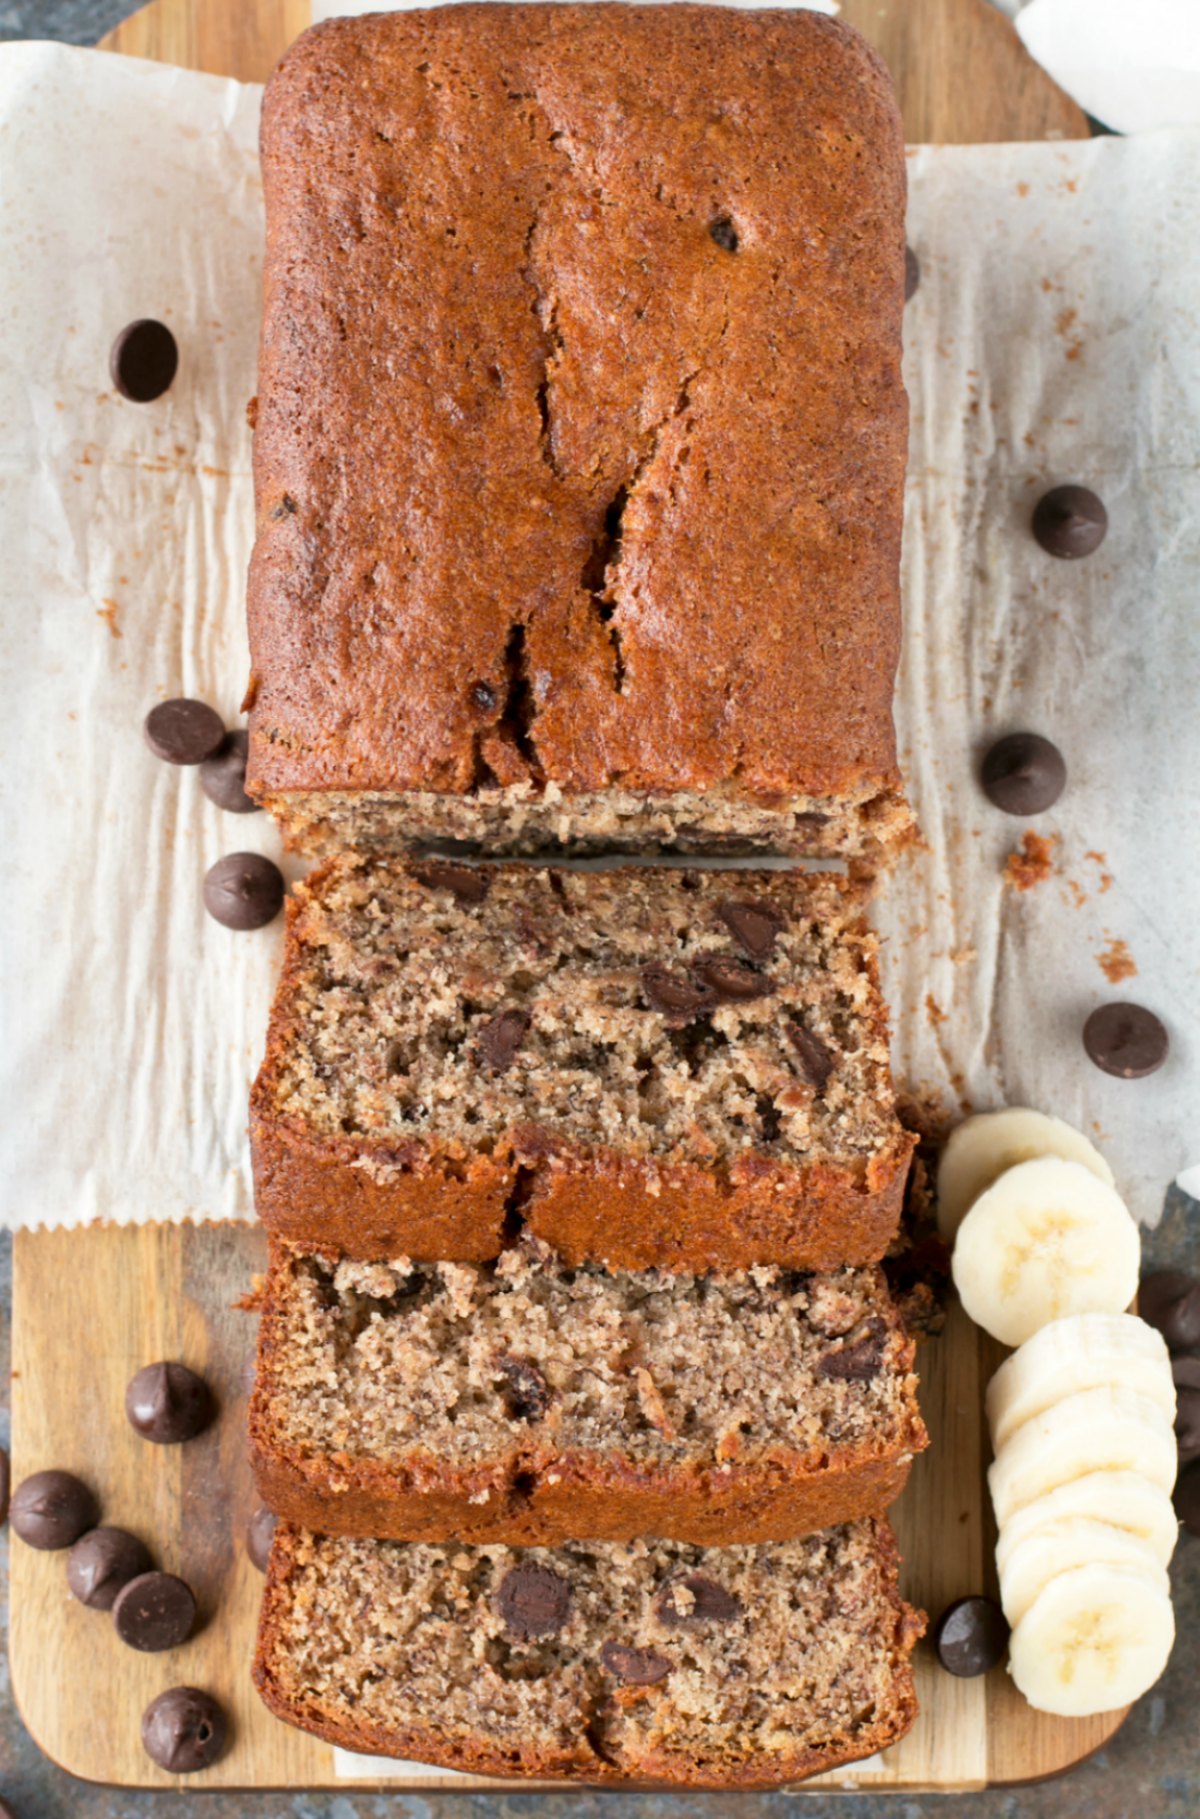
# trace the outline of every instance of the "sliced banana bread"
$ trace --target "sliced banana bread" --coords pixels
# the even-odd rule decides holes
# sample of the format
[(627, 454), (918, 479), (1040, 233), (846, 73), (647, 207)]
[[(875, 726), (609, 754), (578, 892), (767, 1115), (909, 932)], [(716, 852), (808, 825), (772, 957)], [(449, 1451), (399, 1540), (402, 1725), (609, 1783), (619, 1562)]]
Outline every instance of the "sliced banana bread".
[(885, 1520), (836, 1527), (797, 1542), (707, 1550), (674, 1542), (570, 1543), (551, 1551), (321, 1538), (285, 1524), (276, 1531), (263, 1603), (255, 1675), (263, 1699), (278, 1717), (345, 1747), (481, 1773), (611, 1781), (641, 1779), (699, 1788), (776, 1786), (871, 1754), (905, 1735), (917, 1712), (909, 1655), (924, 1622), (898, 1595), (896, 1544)]
[(477, 1261), (496, 1256), (519, 1219), (549, 1241), (568, 1263), (599, 1260), (614, 1268), (739, 1269), (762, 1263), (817, 1270), (878, 1261), (895, 1232), (913, 1140), (897, 1121), (873, 939), (864, 924), (862, 890), (842, 878), (782, 872), (693, 873), (663, 867), (577, 872), (345, 854), (318, 868), (290, 905), (286, 956), (263, 1063), (251, 1099), (257, 1210), (274, 1234), (308, 1248), (366, 1258)]
[(926, 1444), (912, 1371), (914, 1349), (876, 1268), (813, 1277), (765, 1267), (724, 1278), (564, 1269), (544, 1244), (528, 1236), (493, 1265), (334, 1262), (275, 1245), (266, 1286), (250, 1422), (252, 1454), (263, 1500), (282, 1515), (325, 1532), (410, 1540), (547, 1544), (578, 1537), (623, 1540), (650, 1533), (709, 1545), (783, 1539), (884, 1510), (904, 1486), (913, 1455)]

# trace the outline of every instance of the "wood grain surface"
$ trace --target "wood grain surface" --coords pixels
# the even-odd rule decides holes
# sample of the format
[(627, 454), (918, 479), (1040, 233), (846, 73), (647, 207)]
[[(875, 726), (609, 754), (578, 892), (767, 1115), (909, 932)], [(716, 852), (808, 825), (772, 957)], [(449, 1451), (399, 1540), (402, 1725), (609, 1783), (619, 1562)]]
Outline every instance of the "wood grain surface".
[[(436, 1774), (349, 1784), (334, 1778), (332, 1749), (275, 1722), (257, 1702), (248, 1673), (261, 1579), (245, 1555), (244, 1530), (255, 1501), (245, 1457), (244, 1420), (254, 1320), (236, 1308), (262, 1258), (262, 1235), (252, 1226), (199, 1226), (18, 1233), (14, 1246), (13, 1393), (14, 1469), (18, 1477), (51, 1464), (76, 1471), (97, 1490), (105, 1519), (139, 1533), (163, 1567), (183, 1573), (198, 1593), (202, 1625), (185, 1647), (163, 1655), (138, 1655), (119, 1644), (108, 1618), (74, 1603), (66, 1591), (64, 1557), (12, 1544), (10, 1648), (15, 1696), (31, 1732), (52, 1759), (83, 1778), (137, 1787), (178, 1786), (139, 1747), (138, 1716), (155, 1693), (181, 1682), (209, 1689), (232, 1714), (232, 1741), (225, 1758), (188, 1786), (266, 1788), (445, 1786)], [(909, 140), (961, 142), (1085, 136), (1084, 116), (1027, 57), (1009, 24), (981, 0), (844, 0), (841, 14), (877, 43), (897, 79)], [(1001, 1354), (954, 1309), (943, 1337), (921, 1351), (922, 1403), (933, 1438), (894, 1514), (905, 1561), (905, 1594), (935, 1615), (955, 1596), (995, 1588), (981, 1390)], [(1031, 1712), (1000, 1668), (981, 1680), (956, 1681), (939, 1669), (927, 1641), (916, 1654), (922, 1714), (911, 1736), (886, 1754), (820, 1783), (866, 1790), (963, 1790), (1051, 1775), (1104, 1745), (1122, 1716), (1067, 1722)], [(105, 39), (107, 48), (249, 80), (263, 80), (283, 48), (308, 21), (308, 0), (155, 0)], [(207, 1376), (221, 1403), (217, 1424), (185, 1448), (157, 1448), (137, 1438), (123, 1417), (124, 1386), (138, 1367), (161, 1358), (181, 1359)]]

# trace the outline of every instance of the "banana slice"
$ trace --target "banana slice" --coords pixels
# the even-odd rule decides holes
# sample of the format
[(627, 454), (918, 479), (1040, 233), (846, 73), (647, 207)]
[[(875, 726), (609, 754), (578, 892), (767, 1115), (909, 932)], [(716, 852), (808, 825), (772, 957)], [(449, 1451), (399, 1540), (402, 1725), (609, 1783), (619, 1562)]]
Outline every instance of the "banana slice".
[(1156, 1404), (1123, 1388), (1103, 1387), (1073, 1394), (1022, 1425), (1001, 1449), (987, 1473), (998, 1525), (1002, 1533), (1015, 1510), (1089, 1472), (1139, 1472), (1162, 1491), (1170, 1493), (1178, 1465), (1173, 1427)]
[(1012, 1554), (1032, 1535), (1060, 1521), (1081, 1518), (1119, 1528), (1145, 1543), (1158, 1563), (1165, 1567), (1170, 1560), (1178, 1538), (1179, 1522), (1169, 1495), (1138, 1472), (1101, 1470), (1084, 1473), (1012, 1511), (1000, 1532), (996, 1549), (996, 1564), (1002, 1579)]
[(1015, 1107), (973, 1115), (954, 1130), (941, 1156), (937, 1180), (939, 1230), (945, 1239), (952, 1239), (972, 1203), (1008, 1169), (1026, 1161), (1051, 1156), (1076, 1161), (1110, 1187), (1115, 1185), (1111, 1168), (1087, 1138), (1062, 1120), (1027, 1108)]
[(986, 1393), (986, 1407), (994, 1448), (998, 1451), (1021, 1424), (1068, 1395), (1107, 1384), (1127, 1388), (1155, 1403), (1173, 1424), (1177, 1400), (1168, 1349), (1160, 1333), (1132, 1314), (1082, 1313), (1051, 1322), (1023, 1344), (992, 1377)]
[(1092, 1311), (1118, 1312), (1126, 1308), (1137, 1290), (1140, 1250), (1139, 1231), (1118, 1193), (1079, 1162), (1045, 1157), (1011, 1167), (977, 1199), (958, 1230), (952, 1261), (952, 1274), (968, 1316), (996, 1338), (1016, 1347), (1050, 1322), (1073, 1313)]
[(1020, 1622), (1047, 1584), (1061, 1574), (1084, 1564), (1113, 1565), (1138, 1573), (1169, 1597), (1169, 1576), (1149, 1545), (1131, 1533), (1110, 1524), (1081, 1517), (1062, 1517), (1030, 1533), (1019, 1545), (1008, 1551), (1005, 1568), (1000, 1575), (1000, 1601), (1007, 1620), (1015, 1627)]
[(1018, 1688), (1034, 1708), (1068, 1718), (1117, 1710), (1144, 1694), (1162, 1674), (1174, 1642), (1174, 1618), (1170, 1599), (1154, 1580), (1125, 1568), (1095, 1562), (1064, 1572), (1047, 1584), (1013, 1631), (1009, 1647), (1009, 1670)]

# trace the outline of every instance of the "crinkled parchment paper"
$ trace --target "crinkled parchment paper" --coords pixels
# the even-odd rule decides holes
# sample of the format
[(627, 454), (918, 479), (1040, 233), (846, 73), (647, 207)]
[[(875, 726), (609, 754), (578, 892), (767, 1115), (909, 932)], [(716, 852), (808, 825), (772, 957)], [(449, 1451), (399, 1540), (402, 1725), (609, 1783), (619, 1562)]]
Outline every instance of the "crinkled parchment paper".
[[(913, 428), (906, 549), (907, 629), (898, 713), (905, 760), (927, 847), (888, 888), (879, 909), (901, 1075), (957, 1105), (1028, 1101), (1096, 1131), (1138, 1215), (1153, 1220), (1170, 1176), (1200, 1156), (1200, 478), (1200, 138), (1168, 133), (1134, 141), (921, 150), (912, 155), (911, 235), (924, 275), (906, 320)], [(234, 722), (247, 670), (242, 613), (252, 514), (246, 403), (253, 392), (262, 222), (255, 149), (258, 89), (72, 48), (15, 44), (0, 50), (0, 495), (4, 532), (0, 580), (0, 788), (6, 851), (0, 972), (0, 1219), (7, 1225), (249, 1215), (245, 1098), (262, 1043), (281, 930), (236, 935), (209, 920), (200, 903), (203, 872), (222, 852), (279, 848), (265, 816), (223, 815), (202, 796), (197, 774), (156, 763), (142, 743), (141, 720), (153, 701), (178, 692), (205, 696)], [(1028, 725), (1056, 739), (1070, 764), (1069, 792), (1037, 828), (1055, 839), (1049, 877), (1022, 895), (1001, 881), (1005, 856), (1026, 828), (987, 806), (973, 781), (980, 746), (991, 734)], [(1168, 1067), (1145, 1082), (1110, 1082), (1083, 1058), (1078, 1031), (1089, 1008), (1112, 995), (1136, 996), (1166, 1017), (1173, 1042)], [(1109, 540), (1090, 561), (1059, 563), (1040, 553), (1026, 527), (1039, 488), (1065, 478), (1094, 484), (1111, 512)], [(181, 344), (181, 372), (165, 399), (139, 407), (114, 395), (106, 367), (112, 337), (141, 314), (167, 320)], [(1104, 958), (1138, 971), (1113, 987)]]

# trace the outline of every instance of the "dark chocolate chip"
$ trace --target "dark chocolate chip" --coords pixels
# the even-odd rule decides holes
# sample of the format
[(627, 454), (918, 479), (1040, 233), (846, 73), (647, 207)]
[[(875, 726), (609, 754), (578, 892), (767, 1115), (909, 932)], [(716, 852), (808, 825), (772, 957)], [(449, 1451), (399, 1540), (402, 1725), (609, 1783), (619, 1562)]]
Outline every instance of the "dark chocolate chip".
[(126, 326), (117, 336), (110, 351), (109, 368), (113, 385), (123, 397), (136, 402), (151, 402), (169, 389), (178, 369), (178, 348), (172, 332), (165, 324), (153, 319), (139, 319)]
[(11, 1471), (9, 1456), (6, 1450), (0, 1445), (0, 1528), (7, 1521), (10, 1497)]
[(917, 254), (911, 246), (906, 244), (905, 251), (905, 271), (904, 294), (905, 302), (910, 300), (918, 288), (920, 280), (920, 266)]
[(1171, 1365), (1173, 1380), (1178, 1390), (1200, 1390), (1200, 1356), (1192, 1354), (1185, 1354), (1172, 1358)]
[(133, 1578), (118, 1593), (112, 1606), (113, 1622), (120, 1640), (140, 1652), (159, 1652), (182, 1644), (192, 1632), (196, 1613), (195, 1599), (189, 1586), (177, 1576), (159, 1571), (150, 1571)]
[(1066, 782), (1066, 764), (1058, 748), (1039, 734), (1021, 732), (1005, 736), (992, 745), (983, 760), (982, 785), (987, 798), (1005, 813), (1021, 817), (1036, 815), (1051, 807), (1061, 796)]
[(297, 513), (297, 505), (295, 501), (290, 495), (284, 494), (270, 512), (271, 520), (281, 521)]
[(785, 926), (785, 918), (773, 905), (749, 900), (726, 900), (716, 905), (716, 913), (725, 924), (733, 938), (752, 959), (763, 960), (771, 953), (777, 936)]
[(710, 223), (709, 230), (710, 236), (717, 245), (727, 252), (736, 252), (739, 244), (738, 234), (731, 218), (727, 215), (720, 215)]
[(829, 1351), (817, 1362), (817, 1372), (822, 1378), (858, 1382), (872, 1380), (881, 1368), (888, 1341), (887, 1323), (879, 1317), (868, 1320), (861, 1331), (838, 1349)]
[(245, 1540), (247, 1554), (252, 1564), (261, 1572), (266, 1572), (272, 1542), (278, 1520), (275, 1514), (261, 1505), (253, 1513), (247, 1525)]
[(14, 1531), (29, 1545), (42, 1550), (56, 1550), (70, 1547), (83, 1533), (96, 1525), (99, 1513), (95, 1498), (89, 1488), (74, 1475), (58, 1470), (43, 1470), (25, 1479), (16, 1488), (11, 1497), (10, 1520)]
[(658, 1684), (668, 1676), (674, 1666), (670, 1659), (652, 1649), (627, 1646), (608, 1639), (601, 1648), (601, 1661), (605, 1669), (624, 1684), (638, 1686), (648, 1686)]
[(1094, 552), (1104, 540), (1108, 522), (1106, 509), (1100, 499), (1089, 489), (1076, 484), (1067, 484), (1053, 488), (1040, 499), (1033, 514), (1032, 529), (1036, 539), (1046, 553), (1065, 559), (1084, 557)]
[(203, 898), (205, 907), (213, 918), (227, 928), (238, 931), (256, 930), (270, 923), (282, 908), (285, 888), (281, 870), (268, 858), (258, 853), (234, 853), (219, 859), (209, 870), (204, 879)]
[(458, 901), (466, 903), (480, 903), (486, 898), (490, 885), (490, 876), (485, 870), (450, 861), (433, 861), (413, 867), (413, 875), (427, 888), (449, 891)]
[(541, 1371), (529, 1361), (509, 1356), (503, 1356), (496, 1359), (496, 1367), (501, 1373), (505, 1381), (503, 1394), (507, 1411), (511, 1419), (530, 1422), (540, 1420), (545, 1416), (553, 1399), (550, 1387)]
[(668, 1628), (703, 1622), (725, 1623), (734, 1621), (743, 1614), (743, 1607), (739, 1599), (716, 1581), (699, 1572), (676, 1574), (664, 1582), (655, 1599), (654, 1608), (658, 1619)]
[(1142, 1318), (1158, 1329), (1172, 1353), (1200, 1349), (1200, 1280), (1180, 1272), (1156, 1272), (1143, 1280), (1139, 1287), (1138, 1307)]
[(527, 1012), (511, 1009), (499, 1013), (482, 1026), (478, 1033), (478, 1050), (481, 1060), (490, 1068), (502, 1073), (510, 1067), (530, 1026), (530, 1016)]
[(1173, 1501), (1176, 1514), (1189, 1534), (1200, 1537), (1200, 1460), (1188, 1464), (1179, 1474), (1173, 1491)]
[(785, 1025), (787, 1035), (799, 1060), (801, 1076), (819, 1093), (823, 1091), (834, 1069), (834, 1058), (828, 1047), (817, 1037), (810, 1032), (797, 1019), (791, 1018)]
[(243, 729), (237, 729), (228, 734), (218, 750), (202, 761), (200, 768), (201, 787), (208, 798), (225, 811), (239, 814), (257, 812), (261, 807), (246, 793), (245, 784), (248, 754), (248, 733)]
[(1188, 1462), (1200, 1456), (1200, 1390), (1185, 1388), (1178, 1391), (1175, 1424), (1175, 1433), (1181, 1462)]
[(143, 1747), (156, 1764), (173, 1774), (193, 1773), (211, 1766), (223, 1753), (228, 1729), (224, 1711), (210, 1695), (196, 1688), (180, 1686), (168, 1690), (157, 1696), (142, 1714), (141, 1727)]
[(225, 740), (225, 726), (219, 715), (207, 703), (189, 698), (172, 698), (158, 704), (147, 714), (143, 727), (145, 741), (156, 757), (176, 765), (198, 765), (215, 752)]
[(709, 987), (695, 983), (685, 975), (657, 962), (642, 968), (641, 983), (644, 996), (652, 1009), (663, 1014), (668, 1024), (678, 1027), (686, 1024), (714, 1009), (718, 1001), (716, 993)]
[(563, 1628), (569, 1616), (572, 1595), (569, 1582), (553, 1569), (534, 1561), (523, 1561), (505, 1574), (497, 1589), (497, 1609), (510, 1633), (522, 1641), (555, 1634)]
[(111, 1608), (119, 1592), (130, 1580), (151, 1571), (153, 1564), (149, 1551), (139, 1539), (126, 1531), (112, 1527), (98, 1527), (85, 1533), (73, 1544), (68, 1558), (67, 1575), (69, 1589), (77, 1600), (90, 1608), (106, 1611)]
[(714, 953), (704, 955), (692, 963), (691, 972), (700, 984), (715, 993), (719, 1000), (730, 1002), (746, 1001), (774, 994), (775, 987), (769, 979), (745, 962), (733, 956)]
[(1145, 1077), (1155, 1072), (1166, 1060), (1169, 1047), (1168, 1032), (1159, 1018), (1146, 1008), (1130, 1002), (1114, 1002), (1100, 1007), (1088, 1017), (1083, 1030), (1083, 1043), (1088, 1056), (1102, 1071), (1119, 1078), (1132, 1079)]
[(1009, 1640), (1009, 1626), (999, 1606), (988, 1597), (968, 1596), (953, 1602), (942, 1614), (934, 1630), (933, 1641), (940, 1662), (947, 1671), (958, 1677), (976, 1677), (989, 1671), (1003, 1659)]
[(484, 713), (491, 713), (497, 705), (497, 698), (495, 692), (491, 686), (484, 682), (476, 682), (471, 689), (471, 697), (473, 705), (480, 711)]
[(204, 1380), (183, 1364), (169, 1362), (148, 1365), (135, 1374), (125, 1392), (125, 1410), (129, 1422), (142, 1437), (157, 1444), (178, 1444), (195, 1437), (209, 1425), (213, 1414), (212, 1398)]

